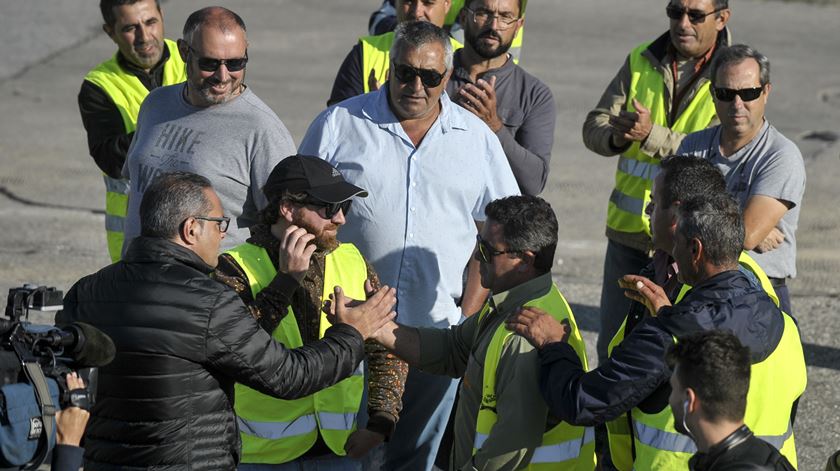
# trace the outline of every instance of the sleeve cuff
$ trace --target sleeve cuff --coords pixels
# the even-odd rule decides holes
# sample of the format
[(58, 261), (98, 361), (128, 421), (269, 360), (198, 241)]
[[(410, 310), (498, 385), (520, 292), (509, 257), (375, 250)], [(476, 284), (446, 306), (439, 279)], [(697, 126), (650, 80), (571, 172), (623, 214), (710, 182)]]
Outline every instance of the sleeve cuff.
[(647, 138), (640, 143), (640, 150), (646, 154), (658, 158), (662, 158), (667, 157), (664, 155), (660, 155), (663, 148), (667, 140), (669, 130), (666, 128), (657, 124), (653, 124), (650, 132)]
[(367, 430), (378, 433), (384, 436), (386, 441), (388, 441), (394, 431), (396, 424), (396, 418), (389, 413), (382, 411), (371, 411), (367, 426)]
[(278, 296), (288, 304), (290, 303), (294, 292), (301, 286), (297, 279), (286, 273), (280, 272), (278, 271), (274, 278), (264, 290), (263, 290)]

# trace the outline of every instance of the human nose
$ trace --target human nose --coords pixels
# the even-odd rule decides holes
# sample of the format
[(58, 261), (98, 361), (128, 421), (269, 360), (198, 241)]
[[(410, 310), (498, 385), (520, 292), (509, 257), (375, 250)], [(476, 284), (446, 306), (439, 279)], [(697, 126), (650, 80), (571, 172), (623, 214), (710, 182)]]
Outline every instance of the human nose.
[(338, 225), (343, 225), (346, 221), (343, 209), (339, 209), (333, 216), (331, 219), (331, 222)]
[(225, 63), (221, 63), (214, 72), (214, 76), (221, 82), (227, 81), (230, 75), (230, 73)]
[(421, 1), (415, 1), (410, 4), (409, 17), (415, 20), (425, 17), (425, 7)]

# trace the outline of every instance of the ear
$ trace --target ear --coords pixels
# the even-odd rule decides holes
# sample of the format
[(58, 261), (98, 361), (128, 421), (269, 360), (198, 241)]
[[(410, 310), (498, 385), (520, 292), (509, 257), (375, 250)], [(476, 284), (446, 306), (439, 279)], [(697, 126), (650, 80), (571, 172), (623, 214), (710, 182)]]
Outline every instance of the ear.
[(114, 34), (114, 30), (112, 26), (108, 24), (102, 24), (102, 29), (107, 35), (113, 39)]
[(690, 242), (689, 242), (691, 254), (691, 259), (692, 263), (696, 266), (700, 266), (700, 261), (704, 254), (704, 250), (703, 243), (697, 238), (692, 238)]
[(186, 42), (182, 39), (178, 39), (177, 42), (178, 49), (181, 57), (184, 62), (187, 62), (188, 58), (189, 51), (189, 47)]
[(728, 8), (721, 11), (718, 16), (715, 17), (716, 23), (716, 30), (721, 31), (727, 24), (731, 14), (730, 10)]
[(444, 0), (445, 8), (445, 12), (448, 14), (450, 10), (451, 6), (451, 0)]
[(183, 243), (187, 246), (191, 246), (196, 244), (199, 236), (203, 230), (201, 222), (194, 218), (190, 217), (184, 221), (180, 227), (180, 237)]
[(521, 261), (518, 268), (519, 271), (522, 272), (528, 271), (529, 269), (533, 269), (536, 256), (534, 252), (530, 251), (523, 251), (519, 256)]
[(693, 413), (698, 409), (699, 405), (695, 391), (691, 388), (686, 388), (686, 399), (688, 402), (688, 411)]
[(765, 86), (765, 89), (763, 98), (766, 104), (768, 98), (772, 88), (772, 84), (771, 83), (767, 83)]
[(287, 223), (291, 223), (297, 208), (289, 200), (283, 200), (278, 207), (278, 209), (280, 218), (284, 219)]

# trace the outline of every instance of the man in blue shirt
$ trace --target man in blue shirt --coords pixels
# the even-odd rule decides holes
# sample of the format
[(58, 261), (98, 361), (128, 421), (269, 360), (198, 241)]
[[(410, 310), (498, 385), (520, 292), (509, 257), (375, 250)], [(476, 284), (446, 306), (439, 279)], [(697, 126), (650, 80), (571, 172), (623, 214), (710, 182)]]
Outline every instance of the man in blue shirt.
[[(400, 323), (417, 327), (447, 327), (480, 310), (488, 292), (480, 287), (477, 264), (470, 260), (486, 203), (501, 197), (518, 194), (518, 187), (497, 137), (478, 117), (451, 102), (443, 91), (452, 69), (452, 51), (447, 32), (429, 23), (409, 22), (399, 25), (391, 52), (392, 64), (388, 83), (376, 92), (349, 99), (321, 113), (311, 125), (298, 151), (319, 156), (336, 166), (350, 183), (369, 189), (369, 198), (353, 203), (353, 216), (342, 229), (342, 240), (354, 243), (370, 259), (383, 282), (397, 287)], [(410, 370), (403, 399), (404, 409), (387, 451), (386, 469), (430, 469), (454, 399), (455, 383), (450, 379)], [(463, 280), (464, 269), (470, 261), (465, 284)]]

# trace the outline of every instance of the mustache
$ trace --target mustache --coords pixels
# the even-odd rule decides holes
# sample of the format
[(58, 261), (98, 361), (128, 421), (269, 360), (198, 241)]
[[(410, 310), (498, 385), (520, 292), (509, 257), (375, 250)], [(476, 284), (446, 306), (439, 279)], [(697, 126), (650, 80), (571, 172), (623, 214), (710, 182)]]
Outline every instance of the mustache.
[(502, 40), (499, 34), (495, 31), (491, 29), (481, 33), (478, 37), (479, 39), (484, 38), (491, 38), (496, 40), (500, 42)]

